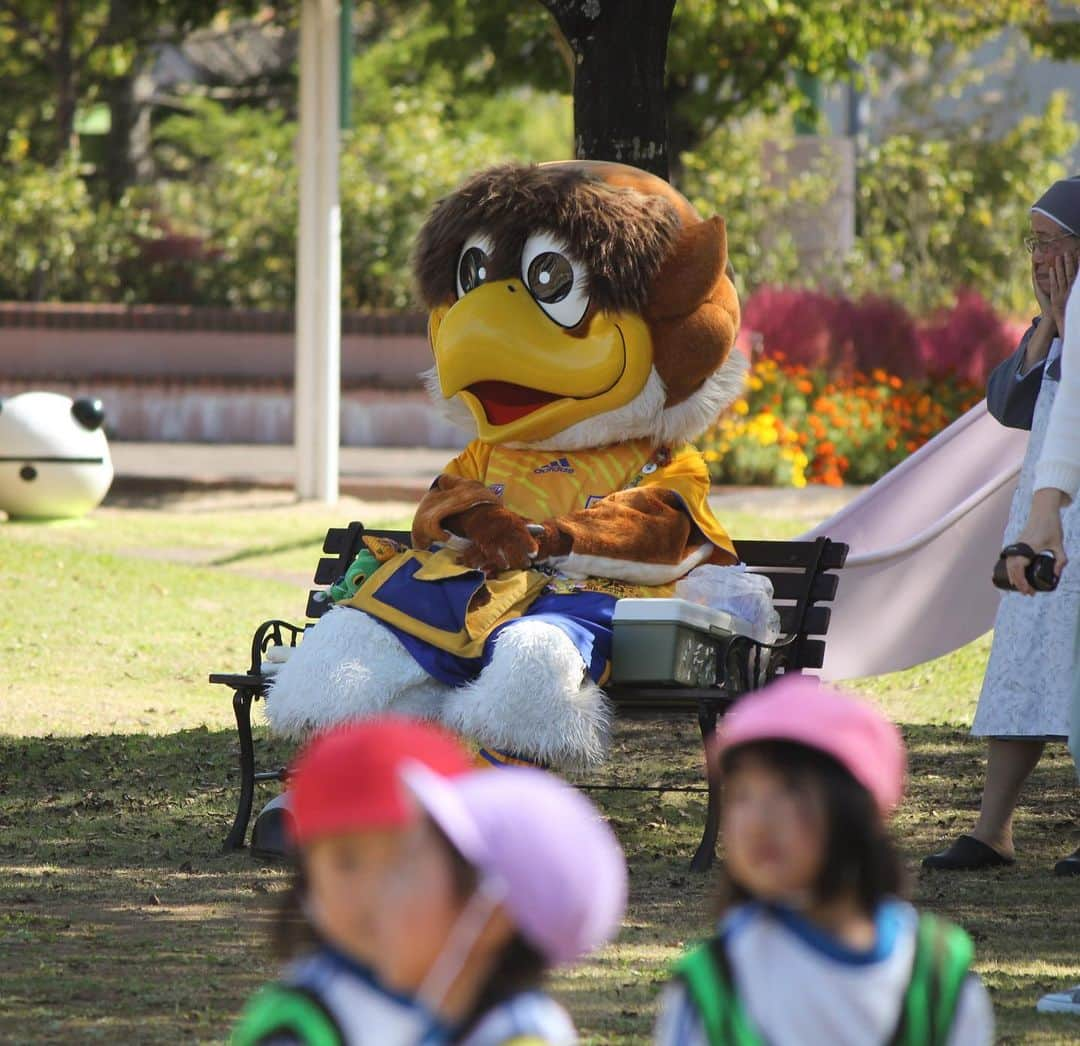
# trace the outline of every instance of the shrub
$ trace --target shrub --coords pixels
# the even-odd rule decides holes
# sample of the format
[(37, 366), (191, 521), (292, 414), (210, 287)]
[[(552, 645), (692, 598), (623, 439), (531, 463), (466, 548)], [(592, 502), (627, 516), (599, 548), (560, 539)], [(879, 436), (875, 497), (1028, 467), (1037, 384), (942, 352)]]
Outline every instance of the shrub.
[(963, 290), (952, 308), (936, 310), (925, 323), (919, 325), (901, 303), (879, 295), (867, 295), (857, 301), (807, 290), (766, 287), (752, 294), (743, 307), (743, 330), (760, 334), (764, 355), (775, 358), (778, 354), (790, 364), (826, 371), (837, 378), (880, 370), (905, 380), (953, 375), (971, 384), (984, 384), (991, 369), (1015, 348), (1018, 340), (1017, 324), (1000, 317), (979, 294)]
[(939, 311), (919, 332), (921, 354), (925, 371), (932, 377), (952, 375), (971, 383), (982, 384), (993, 367), (1015, 349), (1017, 344), (1012, 326), (1001, 319), (981, 295), (973, 291), (963, 291), (952, 309)]
[(24, 159), (8, 164), (0, 177), (0, 298), (31, 301), (72, 299), (94, 301), (115, 300), (121, 293), (120, 269), (133, 250), (132, 241), (112, 207), (95, 205), (73, 159), (55, 168)]

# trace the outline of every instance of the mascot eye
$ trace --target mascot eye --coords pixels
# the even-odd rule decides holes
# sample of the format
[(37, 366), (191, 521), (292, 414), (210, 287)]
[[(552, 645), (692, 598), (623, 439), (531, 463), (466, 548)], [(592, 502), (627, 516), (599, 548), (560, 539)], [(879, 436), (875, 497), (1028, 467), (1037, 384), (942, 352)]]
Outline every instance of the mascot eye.
[(476, 236), (467, 241), (460, 255), (456, 276), (458, 298), (463, 296), (488, 280), (491, 274), (491, 257), (495, 247), (487, 236)]
[(522, 278), (531, 295), (550, 318), (562, 327), (573, 328), (580, 322), (588, 308), (587, 271), (583, 265), (572, 258), (564, 244), (550, 234), (540, 233), (528, 237), (522, 256)]
[(554, 252), (544, 252), (532, 260), (526, 275), (527, 286), (534, 298), (543, 303), (553, 303), (561, 301), (570, 293), (574, 282), (574, 272), (571, 264), (565, 256)]

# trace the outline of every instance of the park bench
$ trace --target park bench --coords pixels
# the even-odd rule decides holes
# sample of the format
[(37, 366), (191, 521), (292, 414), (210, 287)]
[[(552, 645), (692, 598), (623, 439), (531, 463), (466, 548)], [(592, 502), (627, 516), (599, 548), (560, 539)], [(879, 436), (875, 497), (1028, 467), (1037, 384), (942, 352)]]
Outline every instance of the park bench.
[[(828, 604), (836, 598), (838, 571), (845, 563), (848, 547), (823, 537), (812, 541), (736, 541), (739, 558), (751, 570), (768, 576), (773, 585), (775, 606), (780, 615), (781, 637), (770, 646), (745, 636), (732, 636), (716, 641), (716, 684), (705, 688), (675, 685), (647, 686), (613, 683), (604, 687), (617, 716), (642, 717), (696, 714), (707, 754), (720, 715), (740, 696), (781, 674), (822, 667), (831, 612)], [(259, 770), (256, 765), (250, 712), (253, 702), (266, 696), (272, 677), (262, 669), (267, 655), (273, 648), (297, 646), (307, 626), (272, 619), (259, 626), (252, 639), (250, 668), (241, 674), (211, 673), (209, 682), (230, 688), (239, 738), (240, 786), (236, 816), (223, 846), (231, 851), (244, 847), (257, 782), (284, 781), (285, 769)], [(315, 588), (309, 592), (306, 613), (313, 623), (332, 606), (325, 588), (343, 576), (362, 546), (364, 533), (409, 544), (408, 532), (365, 529), (360, 522), (351, 522), (347, 527), (328, 530), (314, 577)], [(703, 836), (691, 863), (692, 870), (703, 871), (712, 864), (718, 830), (720, 785), (713, 760), (706, 758), (707, 812)], [(613, 679), (618, 679), (618, 665), (614, 666)]]

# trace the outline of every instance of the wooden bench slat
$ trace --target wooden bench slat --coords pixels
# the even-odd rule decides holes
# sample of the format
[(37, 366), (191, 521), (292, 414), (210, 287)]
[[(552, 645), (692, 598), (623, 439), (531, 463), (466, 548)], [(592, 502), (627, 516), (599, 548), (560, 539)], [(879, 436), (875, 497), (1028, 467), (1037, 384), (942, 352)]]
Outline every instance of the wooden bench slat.
[(825, 652), (825, 641), (812, 639), (801, 642), (795, 661), (796, 667), (803, 668), (817, 669), (823, 667)]
[(309, 590), (305, 614), (309, 619), (316, 619), (320, 618), (330, 609), (332, 605), (326, 596), (325, 592), (321, 590)]
[(314, 577), (314, 581), (316, 585), (332, 585), (343, 573), (340, 568), (340, 560), (337, 558), (322, 558), (318, 563)]
[(814, 578), (810, 596), (810, 603), (829, 602), (834, 600), (837, 593), (839, 581), (839, 575), (831, 573), (823, 573)]
[(746, 540), (741, 540), (734, 543), (741, 562), (757, 567), (808, 568), (818, 561), (819, 550), (817, 542), (797, 542)]
[(777, 608), (779, 613), (782, 633), (788, 635), (800, 630), (808, 635), (822, 636), (827, 634), (831, 618), (831, 608), (824, 606), (815, 606), (808, 609), (799, 629), (798, 609), (795, 605)]
[[(772, 582), (775, 599), (782, 600), (799, 601), (806, 597), (808, 578), (806, 572), (775, 573), (763, 570), (762, 574)], [(839, 578), (837, 574), (821, 574), (815, 578), (810, 589), (810, 603), (831, 602), (835, 598)]]
[(822, 556), (822, 562), (821, 564), (824, 569), (840, 569), (845, 565), (849, 550), (849, 546), (843, 543), (833, 541), (829, 541), (826, 546)]
[(330, 528), (327, 532), (322, 549), (323, 553), (338, 555), (342, 552), (347, 542), (349, 534), (348, 528)]
[(831, 608), (827, 606), (813, 606), (808, 609), (804, 621), (802, 630), (806, 635), (815, 636), (825, 636), (828, 632), (831, 621)]

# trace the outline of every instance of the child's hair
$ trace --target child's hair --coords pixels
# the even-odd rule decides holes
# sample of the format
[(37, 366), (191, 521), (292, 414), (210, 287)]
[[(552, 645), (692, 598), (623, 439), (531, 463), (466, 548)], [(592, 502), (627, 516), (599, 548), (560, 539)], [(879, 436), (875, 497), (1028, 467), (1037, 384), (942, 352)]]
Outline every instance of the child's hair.
[[(521, 992), (538, 986), (542, 981), (547, 965), (544, 956), (516, 931), (496, 959), (492, 973), (457, 1031), (456, 1042), (464, 1039), (484, 1015), (498, 1004)], [(464, 904), (480, 884), (477, 870), (465, 859), (437, 824), (430, 820), (431, 828), (443, 846), (451, 864), (454, 892), (460, 902)]]
[[(795, 742), (764, 740), (740, 745), (725, 752), (721, 758), (722, 779), (735, 774), (743, 760), (751, 756), (781, 775), (795, 789), (820, 789), (825, 812), (825, 859), (819, 876), (813, 887), (814, 898), (821, 903), (846, 894), (853, 894), (861, 909), (869, 916), (885, 897), (902, 895), (906, 889), (906, 876), (900, 856), (884, 824), (873, 796), (837, 761), (823, 752)], [(719, 905), (721, 912), (752, 898), (751, 894), (723, 868)]]
[(321, 940), (304, 911), (303, 905), (308, 889), (306, 877), (302, 862), (298, 861), (292, 880), (276, 909), (271, 931), (271, 941), (273, 954), (278, 960), (285, 961), (315, 949), (320, 945)]

